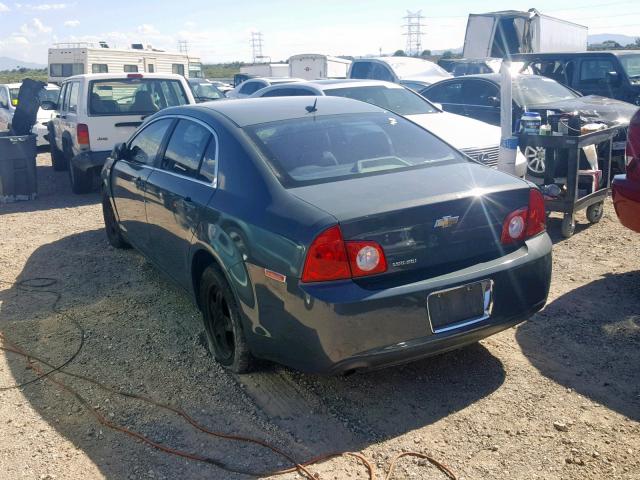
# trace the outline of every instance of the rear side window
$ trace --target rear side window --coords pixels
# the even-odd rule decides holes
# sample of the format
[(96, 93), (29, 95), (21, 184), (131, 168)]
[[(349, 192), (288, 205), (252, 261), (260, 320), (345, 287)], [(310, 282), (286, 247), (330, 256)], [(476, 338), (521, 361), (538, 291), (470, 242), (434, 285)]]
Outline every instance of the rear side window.
[(263, 152), (268, 162), (283, 185), (288, 187), (336, 181), (349, 178), (424, 167), (436, 164), (466, 162), (463, 156), (439, 139), (410, 121), (390, 113), (374, 113), (353, 115), (338, 115), (290, 120), (252, 126), (244, 128)]
[(317, 96), (317, 94), (311, 90), (303, 88), (278, 88), (267, 92), (261, 95), (261, 97), (273, 97), (296, 96)]
[(216, 186), (217, 164), (217, 143), (215, 138), (213, 135), (209, 142), (209, 144), (202, 160), (198, 178), (203, 181), (209, 182)]
[(93, 115), (150, 115), (164, 108), (187, 104), (188, 100), (181, 83), (176, 80), (133, 78), (114, 80), (95, 80), (90, 83), (89, 106), (89, 112)]
[(376, 105), (384, 109), (403, 115), (410, 115), (434, 113), (439, 111), (422, 97), (403, 88), (389, 88), (385, 86), (364, 86), (362, 87), (348, 87), (324, 90), (326, 94), (332, 96), (339, 96), (353, 99)]
[(579, 81), (583, 84), (597, 84), (607, 79), (608, 72), (616, 71), (612, 61), (605, 59), (594, 59), (592, 60), (582, 60), (580, 67), (580, 76)]
[(180, 120), (172, 134), (166, 149), (162, 163), (161, 168), (168, 171), (197, 178), (198, 170), (204, 153), (210, 140), (211, 134), (206, 128), (197, 123), (186, 120)]
[(69, 102), (68, 111), (72, 113), (77, 113), (78, 102), (79, 92), (79, 82), (71, 82), (70, 87)]
[(434, 86), (422, 92), (421, 93), (427, 97), (430, 101), (446, 104), (446, 103), (453, 104), (463, 104), (462, 95), (462, 82), (450, 82)]
[(240, 94), (250, 95), (254, 93), (258, 90), (267, 86), (264, 82), (252, 81), (248, 81), (243, 84), (239, 91)]
[(128, 159), (132, 161), (152, 166), (155, 162), (163, 140), (168, 130), (172, 123), (172, 119), (161, 119), (145, 127), (131, 142), (128, 148), (129, 152)]

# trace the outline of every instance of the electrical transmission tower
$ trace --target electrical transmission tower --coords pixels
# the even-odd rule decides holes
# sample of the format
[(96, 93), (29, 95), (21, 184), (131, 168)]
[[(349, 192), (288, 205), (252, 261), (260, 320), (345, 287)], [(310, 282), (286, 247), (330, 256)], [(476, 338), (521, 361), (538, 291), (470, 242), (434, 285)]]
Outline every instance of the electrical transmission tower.
[(251, 41), (253, 60), (254, 65), (258, 61), (260, 61), (264, 59), (262, 48), (263, 48), (263, 36), (261, 32), (251, 32)]
[(188, 51), (189, 47), (188, 42), (185, 40), (178, 40), (178, 51), (183, 54), (188, 55)]
[(402, 28), (406, 31), (402, 34), (407, 37), (406, 48), (406, 54), (410, 56), (418, 56), (422, 51), (422, 38), (423, 34), (422, 29), (425, 25), (421, 22), (425, 18), (422, 14), (422, 10), (420, 10), (415, 12), (407, 11), (407, 15), (403, 19), (405, 23)]

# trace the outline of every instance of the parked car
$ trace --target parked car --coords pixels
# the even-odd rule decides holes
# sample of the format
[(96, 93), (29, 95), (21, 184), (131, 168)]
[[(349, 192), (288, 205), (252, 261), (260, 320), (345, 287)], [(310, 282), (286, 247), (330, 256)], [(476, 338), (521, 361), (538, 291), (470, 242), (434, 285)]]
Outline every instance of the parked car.
[[(628, 103), (595, 95), (583, 96), (554, 80), (540, 76), (527, 74), (514, 76), (513, 89), (513, 110), (514, 130), (517, 130), (520, 118), (525, 110), (539, 112), (543, 122), (547, 122), (547, 112), (562, 113), (578, 112), (584, 118), (591, 122), (601, 122), (611, 126), (623, 126), (614, 138), (613, 147), (614, 160), (618, 161), (619, 168), (624, 168), (624, 152), (626, 143), (628, 123), (638, 107)], [(500, 125), (500, 85), (501, 77), (498, 73), (460, 77), (442, 81), (419, 92), (433, 102), (440, 103), (445, 111), (474, 118), (495, 125)], [(543, 177), (545, 172), (544, 149), (540, 148), (527, 147), (524, 152), (527, 159), (529, 173), (534, 176)]]
[(257, 77), (255, 78), (251, 78), (238, 85), (226, 94), (227, 98), (232, 98), (236, 99), (241, 98), (245, 98), (259, 90), (268, 86), (277, 84), (298, 82), (303, 81), (302, 79), (283, 77)]
[(68, 167), (73, 193), (86, 193), (93, 189), (94, 182), (113, 146), (129, 138), (146, 117), (164, 108), (168, 107), (196, 103), (186, 79), (179, 74), (153, 74), (131, 73), (127, 74), (88, 74), (69, 77), (62, 84), (58, 103), (43, 102), (42, 106), (55, 111), (55, 116), (48, 124), (49, 139), (51, 146), (52, 163), (55, 170), (64, 170)]
[(475, 59), (440, 59), (437, 64), (455, 77), (476, 74), (495, 73), (499, 73), (502, 59), (497, 58)]
[(618, 217), (623, 225), (637, 232), (640, 232), (640, 109), (633, 118), (630, 123), (627, 147), (626, 152), (627, 163), (626, 168), (626, 175), (619, 175), (615, 177), (612, 186), (614, 207)]
[[(266, 87), (253, 94), (252, 97), (298, 96), (304, 95), (345, 97), (370, 103), (405, 117), (433, 133), (474, 159), (490, 167), (497, 167), (501, 133), (498, 127), (463, 116), (451, 114), (443, 111), (410, 89), (394, 83), (369, 80), (320, 80), (312, 82), (304, 82)], [(523, 177), (526, 173), (526, 160), (523, 154), (518, 152), (515, 168), (518, 176)]]
[(127, 143), (117, 146), (102, 170), (104, 218), (107, 237), (113, 247), (134, 246), (191, 294), (202, 312), (210, 350), (221, 364), (235, 372), (247, 372), (254, 356), (306, 371), (339, 373), (406, 362), (472, 343), (525, 320), (545, 304), (550, 283), (552, 245), (545, 231), (544, 201), (540, 192), (528, 182), (477, 164), (413, 122), (373, 105), (345, 98), (323, 97), (293, 97), (239, 100), (166, 109), (149, 118)]
[(198, 78), (189, 78), (188, 82), (195, 100), (198, 103), (226, 98), (223, 92), (216, 87), (213, 83), (207, 80)]
[(580, 92), (584, 95), (598, 95), (640, 105), (640, 50), (622, 50), (618, 51), (596, 51), (573, 53), (517, 54), (512, 57), (513, 61), (524, 62), (524, 68), (529, 68), (536, 74), (551, 78)]
[(212, 80), (207, 80), (219, 89), (222, 93), (226, 95), (226, 93), (234, 88), (234, 86), (228, 83), (222, 81)]
[[(10, 129), (13, 117), (18, 100), (18, 96), (21, 83), (14, 83), (10, 84), (4, 84), (0, 85), (0, 130), (6, 130)], [(31, 132), (37, 135), (37, 146), (40, 147), (48, 145), (46, 137), (47, 131), (47, 125), (52, 116), (52, 112), (40, 108), (37, 114), (36, 123)], [(60, 91), (59, 87), (53, 84), (47, 84), (40, 94), (40, 101), (56, 102)]]
[(421, 59), (409, 57), (380, 57), (376, 58), (367, 58), (355, 59), (350, 66), (347, 77), (353, 79), (362, 79), (379, 80), (398, 83), (417, 91), (431, 84), (450, 77), (451, 75), (435, 63)]

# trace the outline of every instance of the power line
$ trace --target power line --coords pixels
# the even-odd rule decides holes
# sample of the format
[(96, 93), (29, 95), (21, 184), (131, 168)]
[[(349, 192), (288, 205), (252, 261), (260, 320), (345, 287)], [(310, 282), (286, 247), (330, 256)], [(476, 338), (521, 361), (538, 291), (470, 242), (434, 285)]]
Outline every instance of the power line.
[(251, 43), (252, 49), (253, 63), (255, 64), (257, 60), (261, 60), (264, 58), (263, 53), (263, 36), (261, 32), (251, 32)]
[(420, 10), (415, 12), (407, 11), (407, 15), (403, 19), (407, 22), (402, 26), (406, 31), (402, 34), (407, 37), (406, 50), (407, 55), (412, 56), (416, 56), (420, 54), (422, 50), (422, 38), (423, 34), (422, 29), (425, 25), (421, 22), (425, 18), (422, 14), (422, 10)]

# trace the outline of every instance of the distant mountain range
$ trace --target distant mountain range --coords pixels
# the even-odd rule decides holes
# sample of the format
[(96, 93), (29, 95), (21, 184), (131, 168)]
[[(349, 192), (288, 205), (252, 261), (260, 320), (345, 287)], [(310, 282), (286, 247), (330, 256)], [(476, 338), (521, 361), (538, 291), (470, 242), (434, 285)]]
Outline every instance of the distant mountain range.
[(598, 34), (588, 35), (588, 44), (597, 44), (602, 43), (606, 41), (614, 41), (618, 43), (623, 46), (625, 46), (629, 44), (633, 44), (638, 37), (634, 37), (626, 35), (616, 34), (609, 34), (606, 33), (602, 34)]
[(46, 65), (22, 61), (8, 57), (4, 57), (0, 56), (0, 71), (8, 70), (12, 70), (20, 68), (39, 69), (46, 68)]

